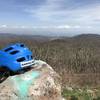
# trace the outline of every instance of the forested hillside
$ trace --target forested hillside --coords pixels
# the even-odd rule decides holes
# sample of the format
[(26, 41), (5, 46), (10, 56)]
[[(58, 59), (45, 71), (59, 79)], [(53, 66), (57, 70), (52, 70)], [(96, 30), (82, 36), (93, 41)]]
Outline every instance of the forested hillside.
[(42, 36), (36, 36), (12, 35), (3, 35), (3, 33), (0, 37), (0, 48), (1, 48), (10, 43), (21, 42), (22, 42), (28, 45), (33, 52), (33, 56), (37, 59), (41, 59), (45, 61), (49, 64), (62, 76), (63, 84), (66, 85), (66, 83), (71, 84), (82, 85), (80, 86), (87, 85), (94, 86), (94, 85), (98, 86), (100, 83), (100, 35), (92, 34), (83, 35), (79, 35), (74, 37), (65, 37), (57, 38)]

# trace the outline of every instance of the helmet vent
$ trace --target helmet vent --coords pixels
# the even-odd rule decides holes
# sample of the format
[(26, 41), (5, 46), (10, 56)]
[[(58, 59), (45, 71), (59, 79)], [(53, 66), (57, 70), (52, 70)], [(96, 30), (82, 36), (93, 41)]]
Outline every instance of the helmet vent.
[(21, 57), (23, 58), (19, 58), (18, 57), (17, 62), (21, 62), (25, 60), (25, 57)]
[(31, 59), (33, 59), (33, 56), (31, 56)]
[(25, 45), (23, 44), (19, 45), (22, 47), (25, 47)]
[(13, 51), (9, 53), (13, 55), (15, 54), (19, 52), (20, 51), (15, 50), (17, 51)]
[(8, 47), (10, 48), (5, 49), (5, 52), (9, 51), (13, 49), (13, 47)]

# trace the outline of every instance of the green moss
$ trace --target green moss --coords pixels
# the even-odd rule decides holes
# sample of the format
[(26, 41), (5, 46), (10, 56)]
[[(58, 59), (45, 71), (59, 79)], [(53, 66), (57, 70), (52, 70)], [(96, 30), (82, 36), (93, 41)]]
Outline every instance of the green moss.
[[(66, 98), (67, 100), (100, 100), (100, 92), (98, 91), (98, 93), (97, 93), (95, 98), (91, 94), (87, 92), (87, 89), (83, 89), (81, 92), (78, 89), (74, 89), (72, 91), (70, 91), (66, 89), (63, 90), (62, 95), (63, 97)], [(98, 94), (99, 94), (99, 95)]]

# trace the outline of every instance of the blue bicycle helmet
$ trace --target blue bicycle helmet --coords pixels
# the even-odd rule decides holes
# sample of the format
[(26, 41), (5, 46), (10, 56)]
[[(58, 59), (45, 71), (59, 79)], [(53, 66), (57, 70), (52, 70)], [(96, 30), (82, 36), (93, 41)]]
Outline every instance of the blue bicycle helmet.
[(22, 69), (28, 67), (32, 66), (34, 63), (34, 59), (32, 55), (32, 52), (27, 48), (29, 47), (27, 47), (22, 43), (15, 43), (17, 44), (10, 45), (5, 48), (1, 50), (0, 51), (0, 67), (5, 67), (12, 71), (14, 71), (14, 72)]

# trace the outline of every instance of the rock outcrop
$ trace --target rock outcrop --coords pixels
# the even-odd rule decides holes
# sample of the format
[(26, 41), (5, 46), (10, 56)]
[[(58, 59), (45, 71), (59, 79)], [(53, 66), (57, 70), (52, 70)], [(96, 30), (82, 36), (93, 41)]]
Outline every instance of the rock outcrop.
[(59, 75), (46, 63), (40, 60), (36, 60), (35, 63), (35, 65), (33, 65), (32, 69), (22, 74), (12, 76), (8, 77), (5, 81), (0, 84), (0, 100), (62, 100), (61, 93), (61, 83)]

